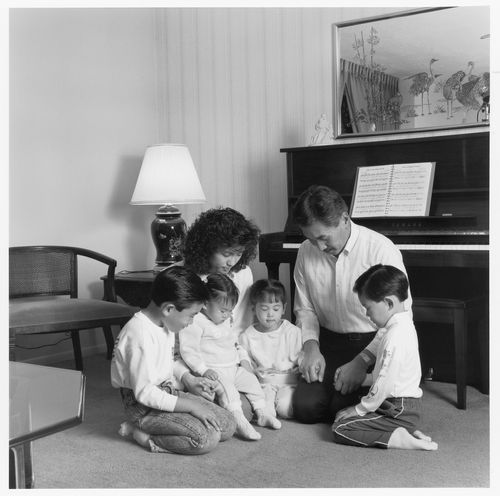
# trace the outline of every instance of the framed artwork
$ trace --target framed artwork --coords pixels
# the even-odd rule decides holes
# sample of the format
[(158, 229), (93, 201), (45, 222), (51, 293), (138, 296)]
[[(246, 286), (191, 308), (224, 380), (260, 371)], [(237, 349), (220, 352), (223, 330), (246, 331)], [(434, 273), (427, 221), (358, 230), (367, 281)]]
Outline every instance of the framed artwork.
[(490, 12), (487, 6), (444, 7), (402, 11), (386, 15), (333, 24), (334, 81), (333, 94), (334, 133), (336, 138), (380, 134), (489, 125), (490, 105)]

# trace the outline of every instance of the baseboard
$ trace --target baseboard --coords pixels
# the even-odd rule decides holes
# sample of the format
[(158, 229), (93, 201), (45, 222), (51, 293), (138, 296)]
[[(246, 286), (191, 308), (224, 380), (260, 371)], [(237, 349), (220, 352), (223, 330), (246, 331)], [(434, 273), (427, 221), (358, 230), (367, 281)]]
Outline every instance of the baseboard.
[[(72, 349), (69, 350), (37, 356), (29, 359), (30, 363), (41, 365), (49, 365), (60, 362), (68, 360), (74, 360), (74, 355)], [(82, 357), (90, 356), (102, 353), (106, 353), (107, 349), (105, 344), (98, 344), (90, 346), (82, 347)]]

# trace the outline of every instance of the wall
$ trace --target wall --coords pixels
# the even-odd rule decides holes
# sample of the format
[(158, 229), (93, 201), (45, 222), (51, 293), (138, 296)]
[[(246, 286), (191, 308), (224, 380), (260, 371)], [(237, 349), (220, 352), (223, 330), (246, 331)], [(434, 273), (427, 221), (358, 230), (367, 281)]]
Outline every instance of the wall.
[[(314, 123), (323, 111), (332, 118), (332, 84), (331, 23), (378, 14), (386, 8), (323, 8), (85, 9), (10, 9), (10, 245), (37, 244), (61, 244), (85, 246), (118, 259), (118, 269), (138, 270), (152, 267), (155, 252), (148, 229), (156, 208), (128, 205), (146, 145), (159, 142), (183, 142), (189, 146), (208, 200), (206, 205), (180, 207), (188, 224), (203, 210), (217, 205), (232, 206), (256, 221), (264, 233), (283, 229), (286, 217), (286, 167), (280, 148), (306, 145), (314, 132)], [(30, 351), (19, 350), (19, 358), (34, 361), (51, 361), (72, 356), (68, 342), (53, 347)], [(83, 267), (82, 295), (100, 295), (100, 268)], [(96, 332), (84, 340), (85, 354), (104, 349), (102, 336)], [(21, 344), (31, 346), (58, 340), (58, 335), (44, 338), (24, 337)], [(252, 267), (257, 278), (266, 276), (265, 267), (256, 261)]]
[[(149, 211), (128, 205), (145, 146), (158, 138), (158, 102), (156, 79), (156, 45), (154, 35), (154, 11), (144, 9), (12, 9), (10, 20), (10, 245), (39, 244), (57, 244), (81, 246), (97, 250), (118, 260), (119, 268), (147, 266), (153, 252), (148, 236)], [(84, 276), (80, 282), (82, 295), (102, 295), (99, 277), (104, 273), (102, 266), (84, 266)], [(18, 350), (19, 359), (44, 359), (45, 355), (56, 353), (57, 359), (72, 355), (69, 341), (56, 346), (32, 351)], [(21, 345), (30, 347), (57, 341), (65, 336), (59, 334), (43, 337), (21, 337)], [(82, 346), (92, 347), (103, 344), (100, 333), (82, 335)]]

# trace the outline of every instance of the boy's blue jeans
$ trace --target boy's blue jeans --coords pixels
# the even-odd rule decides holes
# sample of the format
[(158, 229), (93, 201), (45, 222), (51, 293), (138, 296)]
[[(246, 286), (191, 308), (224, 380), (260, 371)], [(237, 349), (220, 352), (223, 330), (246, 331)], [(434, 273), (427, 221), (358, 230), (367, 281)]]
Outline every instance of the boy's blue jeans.
[(141, 430), (151, 435), (152, 451), (167, 451), (180, 454), (193, 455), (206, 453), (212, 450), (220, 441), (224, 441), (232, 436), (235, 430), (235, 420), (231, 413), (201, 397), (186, 392), (178, 391), (172, 388), (168, 392), (175, 395), (203, 403), (203, 406), (211, 410), (215, 414), (221, 428), (220, 432), (211, 427), (206, 427), (199, 419), (188, 413), (168, 412), (147, 407), (137, 401), (131, 389), (121, 388), (120, 391), (128, 420)]

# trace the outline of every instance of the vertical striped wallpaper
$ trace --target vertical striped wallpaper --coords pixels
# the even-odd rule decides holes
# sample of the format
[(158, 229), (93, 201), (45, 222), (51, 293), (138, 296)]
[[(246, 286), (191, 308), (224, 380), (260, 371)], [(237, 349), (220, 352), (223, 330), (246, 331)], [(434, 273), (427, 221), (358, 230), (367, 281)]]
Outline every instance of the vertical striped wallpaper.
[(208, 201), (206, 205), (184, 206), (184, 216), (189, 224), (202, 209), (220, 205), (233, 207), (255, 220), (263, 232), (282, 231), (286, 218), (286, 171), (284, 154), (279, 152), (280, 148), (306, 145), (314, 131), (314, 123), (323, 111), (332, 119), (332, 56), (331, 43), (332, 23), (377, 13), (382, 9), (307, 8), (173, 8), (156, 10), (156, 34), (158, 45), (158, 93), (159, 137), (162, 142), (185, 142), (190, 148)]
[[(159, 141), (186, 143), (191, 151), (207, 200), (206, 205), (192, 205), (180, 207), (188, 226), (201, 211), (216, 206), (231, 206), (254, 220), (263, 233), (284, 230), (287, 213), (286, 163), (281, 148), (307, 145), (315, 131), (314, 126), (322, 112), (332, 121), (332, 23), (376, 15), (389, 11), (381, 8), (173, 8), (155, 10), (157, 48)], [(255, 261), (251, 266), (256, 278), (268, 276), (265, 266)], [(287, 265), (281, 265), (280, 279), (288, 285)]]

